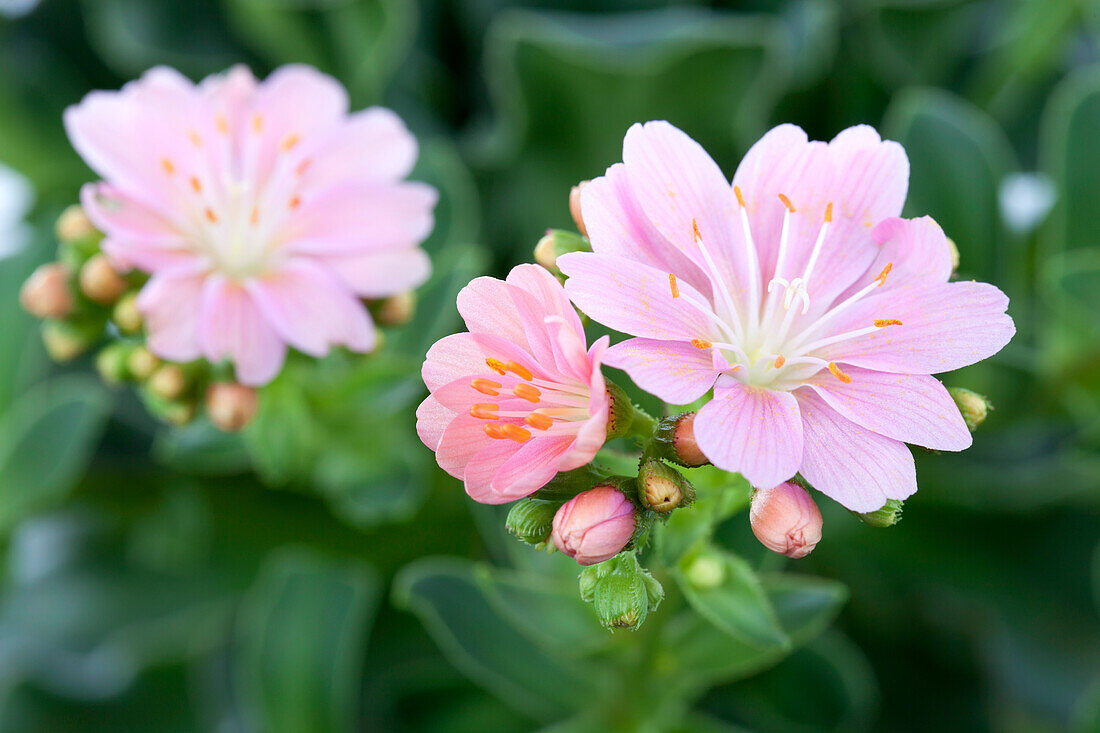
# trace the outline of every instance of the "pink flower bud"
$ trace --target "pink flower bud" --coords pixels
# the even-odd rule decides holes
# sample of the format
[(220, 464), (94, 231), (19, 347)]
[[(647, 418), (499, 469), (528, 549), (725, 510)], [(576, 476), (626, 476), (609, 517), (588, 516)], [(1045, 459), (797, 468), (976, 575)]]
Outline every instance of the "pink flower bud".
[(576, 225), (578, 230), (582, 235), (587, 236), (587, 231), (582, 218), (581, 205), (581, 194), (588, 181), (586, 180), (572, 187), (569, 197), (569, 207), (571, 215)]
[(581, 493), (563, 505), (554, 517), (551, 537), (556, 547), (582, 565), (592, 565), (607, 560), (619, 553), (630, 540), (635, 530), (634, 506), (621, 491), (608, 486), (601, 486)]
[(690, 412), (676, 424), (673, 441), (674, 450), (677, 456), (684, 465), (690, 467), (704, 466), (710, 462), (700, 449), (696, 441), (693, 426), (696, 414)]
[(65, 318), (73, 309), (73, 299), (68, 287), (69, 269), (66, 265), (59, 263), (48, 263), (39, 267), (24, 284), (20, 293), (20, 301), (24, 309), (38, 318)]
[(750, 511), (750, 524), (757, 539), (768, 549), (795, 559), (804, 557), (812, 551), (822, 537), (822, 516), (817, 506), (806, 490), (790, 481), (770, 489), (757, 489), (753, 496)]

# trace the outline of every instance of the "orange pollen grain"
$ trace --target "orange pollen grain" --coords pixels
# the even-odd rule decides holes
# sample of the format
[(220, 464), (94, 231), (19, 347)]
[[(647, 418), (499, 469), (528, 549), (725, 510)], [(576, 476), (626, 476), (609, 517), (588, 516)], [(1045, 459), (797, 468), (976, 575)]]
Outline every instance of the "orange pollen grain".
[(713, 345), (712, 343), (706, 340), (702, 339), (692, 339), (691, 344), (695, 347), (699, 349), (710, 349)]
[(505, 368), (526, 381), (531, 381), (533, 378), (533, 374), (525, 367), (513, 361), (507, 364)]
[(296, 195), (290, 199), (288, 203), (288, 207), (293, 210), (297, 208), (301, 204), (301, 200), (300, 196)]
[(190, 183), (193, 190), (197, 193), (201, 193), (202, 189), (201, 181), (195, 176), (190, 177)]
[(224, 115), (218, 115), (216, 118), (216, 126), (219, 133), (224, 134), (228, 134), (229, 128), (228, 123)]
[(796, 210), (791, 201), (785, 194), (779, 192), (778, 196), (790, 213), (795, 213)]
[(281, 145), (282, 150), (286, 152), (291, 150), (302, 140), (298, 134), (294, 133), (285, 138)]
[(259, 115), (255, 115), (252, 119), (252, 126), (253, 132), (259, 134), (262, 130), (264, 122), (263, 117)]
[(513, 389), (513, 394), (518, 397), (533, 403), (538, 403), (542, 393), (534, 386), (527, 384), (518, 384)]
[(476, 419), (495, 420), (499, 419), (497, 411), (500, 407), (496, 404), (486, 403), (475, 403), (470, 408), (470, 415)]
[(311, 163), (311, 159), (305, 159), (296, 167), (295, 171), (296, 175), (300, 177), (304, 175), (306, 171), (309, 167)]
[(697, 222), (694, 218), (692, 221), (693, 233), (694, 240), (696, 243), (701, 242), (702, 238)]
[(218, 223), (218, 218), (214, 212), (211, 208), (207, 207), (205, 210), (205, 215), (208, 220), (212, 223)]
[(894, 325), (903, 325), (902, 321), (895, 319), (874, 319), (874, 326), (881, 328)]
[(476, 391), (491, 396), (499, 396), (499, 390), (502, 386), (500, 383), (490, 380), (482, 378), (474, 378), (471, 383), (471, 387)]
[(502, 426), (502, 432), (506, 438), (510, 439), (518, 443), (523, 443), (532, 438), (532, 434), (526, 429), (513, 424), (506, 424)]
[(739, 204), (743, 208), (747, 208), (740, 187), (735, 185), (733, 188), (737, 199)]
[(175, 171), (175, 166), (170, 160), (166, 158), (161, 158), (161, 165), (165, 172), (169, 175), (173, 175)]
[(189, 139), (195, 147), (201, 147), (203, 143), (201, 136), (194, 130), (190, 130), (188, 134)]
[(827, 223), (831, 222), (833, 217), (833, 204), (831, 201), (827, 206), (825, 211), (824, 220)]
[(833, 374), (833, 376), (843, 383), (848, 384), (852, 382), (852, 378), (838, 367), (835, 362), (829, 362), (828, 367), (829, 371)]
[(525, 417), (524, 422), (528, 425), (539, 430), (548, 430), (553, 424), (553, 419), (546, 415), (537, 412), (533, 412)]
[(888, 275), (892, 269), (892, 262), (888, 263), (875, 279), (878, 283), (880, 288), (884, 284)]
[(680, 294), (677, 282), (677, 278), (673, 273), (669, 273), (669, 281), (671, 293), (673, 298), (679, 298)]
[(250, 214), (250, 224), (255, 227), (259, 222), (259, 212), (258, 207), (253, 207)]
[(486, 358), (485, 362), (487, 366), (496, 372), (502, 375), (506, 374), (507, 369), (504, 363), (494, 358)]
[(773, 365), (775, 369), (779, 369), (784, 365), (785, 361), (785, 357), (781, 354), (776, 357)]

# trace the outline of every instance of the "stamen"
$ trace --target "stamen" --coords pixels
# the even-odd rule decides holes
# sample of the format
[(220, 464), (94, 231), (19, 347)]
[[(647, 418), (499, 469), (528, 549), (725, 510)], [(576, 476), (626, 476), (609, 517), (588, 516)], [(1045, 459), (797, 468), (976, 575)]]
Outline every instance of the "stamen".
[(502, 426), (502, 432), (506, 438), (510, 439), (518, 443), (523, 443), (532, 438), (530, 431), (513, 424), (507, 424)]
[(889, 262), (879, 274), (874, 279), (878, 284), (879, 288), (884, 284), (888, 275), (892, 269), (892, 262)]
[(253, 227), (257, 225), (259, 221), (259, 208), (254, 206), (250, 214), (250, 223)]
[(259, 134), (262, 130), (264, 121), (262, 116), (257, 114), (253, 116), (252, 123), (252, 128), (254, 133)]
[(533, 378), (533, 374), (525, 367), (511, 360), (505, 367), (507, 371), (510, 371), (526, 381), (531, 381)]
[(197, 193), (201, 193), (202, 189), (201, 183), (195, 175), (190, 178), (191, 188)]
[(749, 316), (750, 322), (757, 322), (759, 318), (760, 300), (762, 283), (756, 246), (753, 240), (751, 229), (743, 196), (739, 186), (734, 186), (734, 191), (738, 201), (748, 263), (749, 277)]
[(546, 415), (536, 412), (531, 412), (523, 421), (528, 425), (539, 430), (546, 430), (553, 426), (553, 419)]
[(902, 321), (895, 319), (874, 319), (874, 325), (879, 328), (883, 328), (888, 326), (897, 325), (903, 325)]
[(202, 147), (203, 142), (201, 137), (196, 130), (191, 129), (188, 134), (189, 139), (195, 147)]
[(490, 368), (501, 375), (506, 375), (507, 369), (504, 363), (494, 358), (486, 358), (485, 363)]
[(779, 192), (778, 197), (786, 207), (790, 213), (795, 214), (796, 210), (791, 201), (785, 194)]
[(490, 380), (482, 378), (474, 378), (471, 383), (471, 387), (480, 393), (492, 396), (499, 396), (499, 390), (502, 386), (500, 383)]
[(205, 215), (208, 220), (212, 223), (218, 223), (218, 218), (211, 208), (207, 207), (205, 210)]
[(831, 223), (833, 216), (833, 202), (828, 203), (825, 211), (824, 220), (827, 223)]
[(691, 344), (695, 347), (702, 350), (710, 349), (713, 345), (712, 342), (702, 339), (692, 339)]
[(537, 388), (528, 384), (518, 384), (513, 389), (513, 394), (516, 396), (533, 403), (538, 403), (541, 396), (541, 391)]
[(838, 367), (835, 362), (828, 362), (828, 370), (833, 374), (833, 376), (843, 383), (848, 384), (852, 383), (852, 378)]
[(697, 222), (697, 220), (693, 218), (692, 222), (694, 242), (697, 244), (701, 243), (702, 239), (700, 231)]
[(672, 298), (676, 299), (680, 297), (680, 294), (677, 282), (677, 278), (673, 273), (669, 273), (669, 281)]
[(228, 123), (224, 115), (219, 114), (216, 118), (216, 127), (219, 133), (223, 134), (228, 134), (229, 130)]
[(175, 165), (167, 158), (161, 158), (161, 165), (165, 172), (170, 176), (174, 174), (175, 170)]
[(740, 340), (742, 336), (742, 327), (738, 312), (728, 288), (719, 273), (720, 273), (704, 242), (696, 220), (692, 218), (692, 224), (694, 241), (697, 245), (707, 265), (713, 289), (721, 295), (728, 312), (729, 318), (734, 328), (736, 337)]
[(300, 177), (304, 175), (304, 174), (309, 167), (311, 163), (311, 159), (305, 159), (297, 166), (295, 170), (295, 174)]
[(288, 203), (288, 207), (292, 210), (296, 209), (301, 203), (301, 196), (295, 195), (290, 199)]
[(745, 201), (741, 190), (739, 186), (735, 185), (733, 188), (736, 197), (741, 208), (746, 208)]
[(499, 408), (498, 404), (482, 403), (476, 403), (471, 406), (470, 411), (471, 416), (478, 419), (493, 420), (499, 419), (497, 412)]
[(296, 133), (290, 135), (282, 142), (281, 147), (284, 152), (288, 152), (294, 148), (301, 140), (300, 136)]
[(776, 357), (773, 365), (775, 369), (779, 369), (783, 366), (786, 361), (785, 357), (781, 354)]
[(490, 438), (497, 439), (506, 439), (508, 436), (504, 434), (503, 425), (491, 422), (484, 425), (484, 431)]

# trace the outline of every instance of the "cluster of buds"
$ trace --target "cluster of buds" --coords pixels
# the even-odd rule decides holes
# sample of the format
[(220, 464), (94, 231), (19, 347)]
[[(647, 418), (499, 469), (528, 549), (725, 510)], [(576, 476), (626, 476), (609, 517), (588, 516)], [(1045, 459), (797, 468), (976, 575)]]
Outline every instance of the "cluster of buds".
[(585, 568), (579, 576), (580, 593), (583, 600), (592, 603), (600, 623), (610, 630), (637, 630), (641, 626), (649, 612), (656, 610), (664, 597), (663, 587), (649, 572), (640, 565), (635, 553), (624, 553), (602, 563)]

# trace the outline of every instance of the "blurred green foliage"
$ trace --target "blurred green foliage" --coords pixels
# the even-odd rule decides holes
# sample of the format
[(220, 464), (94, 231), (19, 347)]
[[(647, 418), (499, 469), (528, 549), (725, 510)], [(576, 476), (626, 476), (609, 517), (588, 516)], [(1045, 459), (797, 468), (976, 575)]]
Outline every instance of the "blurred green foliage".
[[(743, 3), (646, 0), (84, 0), (44, 0), (25, 15), (0, 19), (0, 161), (29, 177), (37, 192), (32, 244), (0, 265), (0, 522), (6, 566), (0, 597), (0, 730), (102, 731), (589, 730), (610, 713), (626, 730), (767, 731), (967, 729), (981, 731), (1100, 731), (1100, 136), (1100, 4), (1092, 0), (759, 0)], [(656, 548), (676, 570), (663, 581), (671, 596), (640, 633), (607, 635), (576, 595), (575, 564), (534, 552), (505, 535), (499, 508), (472, 505), (411, 432), (420, 360), (432, 341), (458, 328), (454, 295), (471, 277), (522, 262), (546, 227), (569, 226), (568, 187), (617, 161), (630, 122), (668, 118), (704, 144), (729, 175), (750, 143), (772, 124), (791, 120), (823, 140), (850, 124), (869, 122), (907, 147), (913, 171), (906, 214), (935, 216), (961, 250), (960, 277), (990, 280), (1008, 292), (1020, 335), (999, 357), (946, 378), (990, 396), (996, 408), (966, 454), (918, 454), (919, 491), (894, 529), (867, 528), (834, 505), (825, 506), (825, 539), (793, 575), (755, 543), (747, 529), (744, 487), (714, 485)], [(441, 189), (437, 230), (427, 244), (436, 266), (412, 324), (386, 332), (387, 348), (368, 359), (295, 360), (263, 396), (262, 417), (243, 436), (227, 436), (202, 423), (171, 429), (152, 421), (132, 394), (101, 387), (86, 360), (64, 369), (47, 365), (34, 323), (14, 305), (19, 285), (35, 265), (53, 256), (52, 222), (90, 174), (65, 140), (60, 112), (92, 88), (115, 88), (154, 64), (170, 64), (195, 78), (243, 61), (260, 74), (292, 60), (313, 64), (347, 84), (355, 107), (384, 103), (400, 112), (423, 143), (415, 177)], [(1054, 187), (1054, 210), (1010, 226), (1032, 203), (1005, 195), (1005, 177), (1035, 172)], [(701, 559), (720, 564), (722, 583), (700, 589), (691, 569)], [(716, 531), (713, 545), (692, 544)]]

